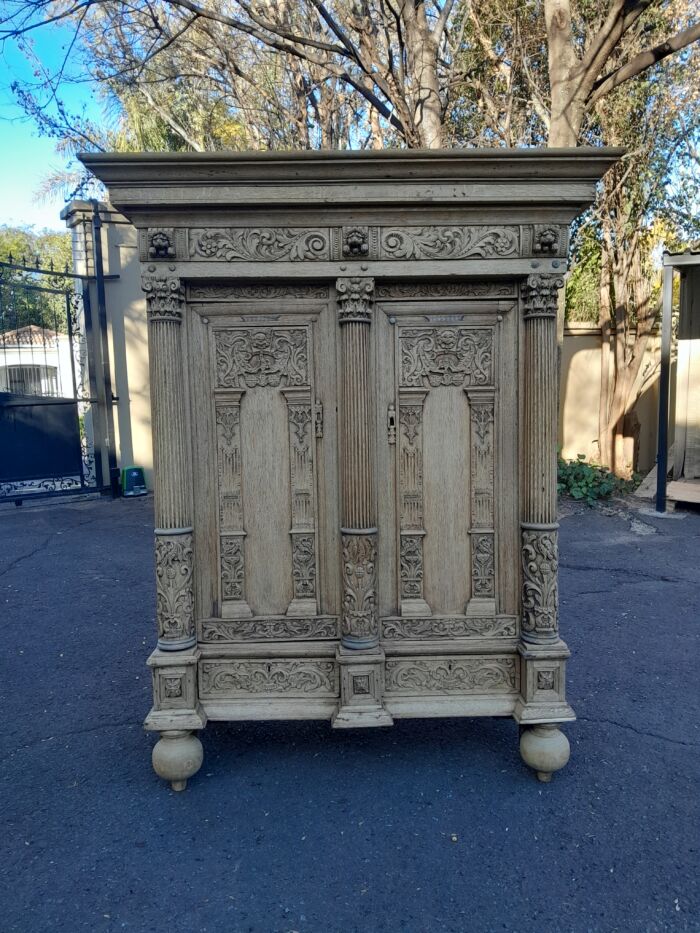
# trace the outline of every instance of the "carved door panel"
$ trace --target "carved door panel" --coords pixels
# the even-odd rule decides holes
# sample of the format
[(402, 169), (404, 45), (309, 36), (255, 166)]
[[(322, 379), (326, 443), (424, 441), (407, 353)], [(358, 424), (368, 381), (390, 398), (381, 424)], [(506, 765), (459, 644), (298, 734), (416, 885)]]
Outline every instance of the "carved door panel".
[(213, 363), (213, 384), (219, 553), (218, 558), (221, 617), (227, 619), (274, 618), (303, 619), (320, 616), (317, 440), (322, 432), (322, 405), (316, 387), (313, 323), (305, 320), (281, 323), (261, 318), (253, 323), (220, 321), (211, 327), (211, 359)]
[[(390, 537), (393, 546), (381, 548), (380, 560), (393, 560), (395, 569), (385, 564), (380, 572), (380, 613), (385, 617), (383, 631), (388, 637), (446, 635), (514, 633), (514, 619), (499, 624), (498, 614), (515, 612), (517, 595), (499, 580), (498, 567), (517, 547), (516, 494), (511, 490), (505, 511), (500, 509), (495, 482), (502, 462), (505, 482), (515, 482), (513, 464), (518, 434), (512, 417), (505, 437), (500, 419), (503, 318), (496, 303), (490, 308), (484, 303), (460, 313), (440, 313), (440, 307), (390, 308), (379, 316), (379, 358), (393, 361), (393, 386), (379, 384), (387, 432), (379, 432), (379, 468), (393, 471), (394, 488), (393, 509), (384, 510), (381, 529), (383, 541)], [(515, 410), (515, 381), (513, 377), (505, 395)], [(515, 342), (512, 321), (506, 323), (506, 334), (511, 350)]]

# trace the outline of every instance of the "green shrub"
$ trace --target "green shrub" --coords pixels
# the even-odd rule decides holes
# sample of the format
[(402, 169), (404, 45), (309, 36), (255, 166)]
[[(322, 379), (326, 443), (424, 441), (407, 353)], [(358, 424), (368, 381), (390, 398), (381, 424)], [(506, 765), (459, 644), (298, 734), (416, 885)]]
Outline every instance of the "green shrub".
[(591, 463), (586, 462), (585, 455), (579, 454), (576, 460), (566, 461), (558, 456), (558, 480), (557, 489), (559, 494), (566, 494), (577, 500), (585, 500), (590, 506), (598, 499), (607, 498), (616, 493), (624, 493), (632, 491), (638, 483), (638, 477), (628, 481), (621, 479), (605, 468)]

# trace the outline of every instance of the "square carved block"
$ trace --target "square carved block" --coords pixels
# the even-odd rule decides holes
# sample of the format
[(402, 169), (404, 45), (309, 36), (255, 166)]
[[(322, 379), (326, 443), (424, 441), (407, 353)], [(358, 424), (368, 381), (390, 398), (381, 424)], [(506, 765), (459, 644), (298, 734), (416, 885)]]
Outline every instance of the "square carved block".
[(152, 668), (154, 701), (155, 710), (180, 709), (191, 709), (195, 707), (197, 699), (196, 688), (196, 662), (189, 664), (175, 663), (170, 663)]

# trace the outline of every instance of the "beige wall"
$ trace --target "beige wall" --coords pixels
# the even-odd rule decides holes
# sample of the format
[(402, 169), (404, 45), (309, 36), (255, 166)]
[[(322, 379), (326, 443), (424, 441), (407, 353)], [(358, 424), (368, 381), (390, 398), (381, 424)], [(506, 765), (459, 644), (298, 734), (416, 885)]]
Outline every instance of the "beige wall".
[[(601, 331), (596, 325), (574, 324), (565, 329), (562, 356), (560, 391), (560, 418), (559, 435), (564, 459), (574, 459), (580, 454), (593, 461), (598, 460), (598, 410), (600, 399), (601, 365)], [(654, 336), (642, 367), (642, 372), (645, 376), (644, 389), (635, 409), (640, 425), (638, 470), (643, 473), (648, 472), (655, 463), (656, 451), (658, 408), (658, 376), (660, 340)]]
[[(103, 245), (106, 275), (117, 277), (106, 281), (107, 314), (110, 337), (110, 361), (115, 394), (120, 398), (115, 407), (115, 428), (119, 466), (138, 465), (146, 469), (150, 487), (153, 461), (152, 456), (147, 334), (145, 302), (141, 292), (136, 231), (123, 217), (104, 205)], [(560, 437), (561, 454), (567, 459), (575, 459), (578, 454), (584, 454), (589, 461), (597, 459), (598, 411), (600, 393), (601, 337), (599, 328), (588, 325), (573, 325), (565, 330), (561, 372)], [(655, 462), (658, 401), (658, 340), (655, 340), (646, 363), (654, 372), (635, 409), (641, 424), (639, 459), (639, 471), (648, 472)], [(72, 202), (63, 213), (72, 231), (77, 272), (91, 267), (90, 220), (92, 208), (89, 202)], [(98, 307), (93, 296), (93, 309)]]

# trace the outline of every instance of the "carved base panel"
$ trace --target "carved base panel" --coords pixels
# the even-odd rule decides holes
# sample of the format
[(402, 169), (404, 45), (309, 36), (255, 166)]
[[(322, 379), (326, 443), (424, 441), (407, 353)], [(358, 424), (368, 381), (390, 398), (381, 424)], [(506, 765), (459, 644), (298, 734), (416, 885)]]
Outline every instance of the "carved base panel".
[(565, 665), (570, 653), (565, 643), (558, 639), (554, 644), (538, 646), (522, 644), (518, 646), (518, 652), (521, 658), (521, 694), (514, 711), (515, 720), (523, 725), (553, 722), (573, 721), (576, 717), (574, 712), (566, 701), (565, 682)]
[(365, 651), (360, 651), (339, 647), (336, 656), (341, 674), (341, 696), (339, 708), (332, 721), (333, 728), (379, 727), (392, 725), (393, 720), (383, 707), (385, 658), (382, 650), (377, 648)]

